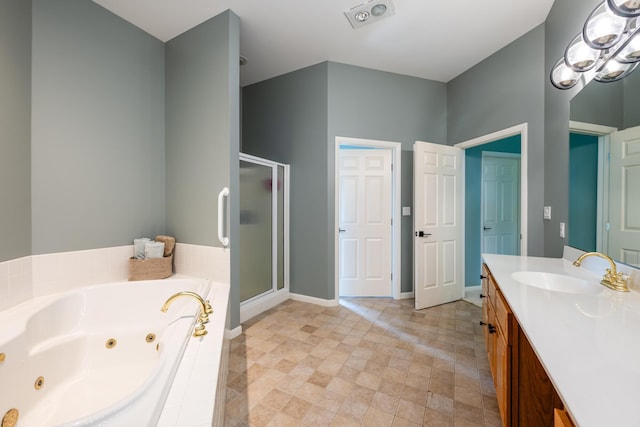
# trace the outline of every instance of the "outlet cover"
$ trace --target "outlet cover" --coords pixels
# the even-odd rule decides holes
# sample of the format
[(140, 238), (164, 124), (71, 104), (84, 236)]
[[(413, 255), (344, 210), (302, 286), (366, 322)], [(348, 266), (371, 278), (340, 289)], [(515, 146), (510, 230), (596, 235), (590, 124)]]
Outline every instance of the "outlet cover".
[(546, 220), (550, 220), (551, 218), (551, 206), (545, 206), (544, 209), (544, 219)]

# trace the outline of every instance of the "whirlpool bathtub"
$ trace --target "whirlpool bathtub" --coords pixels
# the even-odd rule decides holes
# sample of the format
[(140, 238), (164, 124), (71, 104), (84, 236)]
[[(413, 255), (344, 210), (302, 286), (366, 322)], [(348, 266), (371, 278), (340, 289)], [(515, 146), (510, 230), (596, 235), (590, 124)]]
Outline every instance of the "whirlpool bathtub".
[(149, 426), (157, 424), (182, 356), (189, 340), (208, 339), (191, 337), (200, 306), (194, 298), (178, 298), (165, 314), (159, 310), (167, 298), (180, 291), (190, 291), (207, 296), (211, 285), (204, 279), (172, 279), (156, 281), (125, 282), (94, 286), (62, 294), (33, 299), (0, 313), (0, 419), (18, 416), (16, 427), (49, 426), (84, 426), (97, 425), (122, 426)]

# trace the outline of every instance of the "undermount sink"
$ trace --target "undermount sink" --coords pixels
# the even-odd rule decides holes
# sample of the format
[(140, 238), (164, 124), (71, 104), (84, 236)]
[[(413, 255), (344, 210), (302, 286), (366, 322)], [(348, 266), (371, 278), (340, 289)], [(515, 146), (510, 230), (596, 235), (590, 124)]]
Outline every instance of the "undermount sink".
[(512, 278), (517, 281), (526, 285), (552, 291), (576, 294), (597, 294), (603, 291), (603, 287), (598, 283), (571, 276), (559, 274), (542, 272), (520, 271), (512, 274)]

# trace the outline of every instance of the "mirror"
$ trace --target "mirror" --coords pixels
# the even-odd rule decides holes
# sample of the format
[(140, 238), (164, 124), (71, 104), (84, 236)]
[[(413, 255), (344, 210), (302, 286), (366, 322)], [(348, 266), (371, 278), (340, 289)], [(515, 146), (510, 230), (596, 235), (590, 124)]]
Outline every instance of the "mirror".
[[(587, 251), (599, 251), (608, 254), (617, 261), (640, 267), (640, 142), (628, 142), (629, 135), (635, 131), (630, 128), (636, 128), (640, 136), (640, 73), (633, 73), (626, 78), (616, 83), (604, 83), (592, 82), (587, 85), (571, 100), (570, 107), (571, 128), (569, 159), (569, 204), (568, 245)], [(631, 168), (626, 165), (624, 175), (620, 163), (621, 154), (615, 155), (622, 145), (621, 139), (625, 140), (627, 152), (637, 151), (635, 155), (637, 159)], [(610, 133), (615, 129), (626, 132)], [(607, 160), (611, 149), (611, 161)], [(627, 184), (622, 186), (621, 179)]]

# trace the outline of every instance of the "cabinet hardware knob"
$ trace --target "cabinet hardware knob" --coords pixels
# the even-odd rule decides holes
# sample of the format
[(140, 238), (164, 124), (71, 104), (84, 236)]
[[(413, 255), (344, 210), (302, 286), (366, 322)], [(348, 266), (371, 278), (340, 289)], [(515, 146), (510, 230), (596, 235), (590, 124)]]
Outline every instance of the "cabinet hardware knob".
[(494, 325), (488, 324), (488, 329), (490, 334), (496, 333), (496, 329)]
[(486, 298), (486, 295), (480, 294), (480, 298), (483, 299), (481, 298)]
[(486, 325), (486, 323), (482, 321), (479, 322), (480, 326)]
[(481, 274), (480, 277), (481, 280), (483, 280), (487, 278), (488, 277)]

